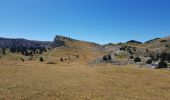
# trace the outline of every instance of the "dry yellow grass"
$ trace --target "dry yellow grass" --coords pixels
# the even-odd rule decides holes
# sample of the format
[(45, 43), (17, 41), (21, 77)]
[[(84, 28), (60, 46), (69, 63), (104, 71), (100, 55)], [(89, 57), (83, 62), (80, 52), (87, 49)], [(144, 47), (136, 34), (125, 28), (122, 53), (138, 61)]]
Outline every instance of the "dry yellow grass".
[(61, 63), (57, 64), (47, 64), (36, 62), (23, 62), (25, 63), (10, 61), (0, 61), (0, 100), (170, 100), (170, 72), (165, 70), (157, 70), (137, 68), (133, 65), (125, 66), (101, 65), (88, 65), (80, 63), (74, 64)]

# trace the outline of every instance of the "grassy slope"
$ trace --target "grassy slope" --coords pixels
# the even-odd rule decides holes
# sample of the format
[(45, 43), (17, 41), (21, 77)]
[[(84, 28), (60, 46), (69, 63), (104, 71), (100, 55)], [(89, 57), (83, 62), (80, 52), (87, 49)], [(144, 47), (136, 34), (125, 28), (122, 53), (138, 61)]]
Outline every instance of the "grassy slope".
[[(84, 62), (86, 63), (96, 59), (98, 57), (102, 55), (103, 53), (100, 51), (96, 49), (100, 46), (99, 45), (87, 42), (74, 40), (75, 41), (71, 41), (66, 39), (61, 41), (64, 41), (65, 45), (66, 46), (57, 47), (59, 48), (51, 49), (49, 52), (49, 50), (42, 55), (37, 55), (39, 54), (34, 55), (33, 60), (35, 61), (39, 61), (40, 56), (43, 56), (44, 60), (48, 62), (48, 61), (57, 62), (55, 63), (59, 62), (60, 58), (63, 57), (64, 59), (70, 57), (71, 60), (67, 61), (68, 62)], [(29, 60), (30, 57), (26, 57), (20, 54), (14, 53), (14, 54), (9, 52), (9, 50), (7, 50), (6, 53), (6, 55), (2, 55), (2, 53), (0, 53), (0, 55), (2, 58), (0, 60), (9, 60), (20, 61), (21, 58), (24, 58), (25, 60)], [(79, 55), (79, 58), (77, 59), (76, 60), (76, 55)]]
[[(75, 41), (71, 42), (72, 41), (64, 41), (66, 46), (67, 47), (62, 47), (56, 48), (50, 52), (48, 56), (50, 57), (48, 58), (53, 58), (54, 60), (54, 58), (58, 60), (60, 60), (61, 56), (63, 58), (68, 58), (69, 56), (71, 60), (68, 62), (86, 62), (84, 63), (90, 62), (94, 60), (98, 57), (102, 55), (103, 53), (101, 51), (97, 50), (98, 46), (94, 44), (86, 42), (79, 41)], [(80, 58), (76, 59), (76, 55), (80, 56), (78, 57)]]
[[(164, 46), (169, 45), (170, 47), (170, 37), (167, 37), (153, 41), (149, 43), (145, 43), (141, 45), (138, 46), (141, 48), (148, 48), (149, 50), (153, 50), (156, 51), (154, 50), (162, 51), (160, 50), (164, 50), (167, 48)], [(167, 40), (168, 42), (161, 43), (160, 41), (162, 40)]]
[(45, 63), (27, 62), (23, 63), (8, 61), (10, 62), (4, 61), (0, 61), (0, 100), (20, 100), (18, 99), (27, 100), (35, 100), (39, 99), (44, 100), (156, 100), (154, 99), (161, 100), (169, 100), (170, 96), (169, 91), (170, 93), (170, 72), (165, 70), (161, 70), (143, 69), (135, 68), (133, 65), (125, 66), (97, 65), (93, 65), (96, 67), (90, 67), (90, 65), (78, 64), (65, 64), (65, 63), (53, 65), (43, 64)]

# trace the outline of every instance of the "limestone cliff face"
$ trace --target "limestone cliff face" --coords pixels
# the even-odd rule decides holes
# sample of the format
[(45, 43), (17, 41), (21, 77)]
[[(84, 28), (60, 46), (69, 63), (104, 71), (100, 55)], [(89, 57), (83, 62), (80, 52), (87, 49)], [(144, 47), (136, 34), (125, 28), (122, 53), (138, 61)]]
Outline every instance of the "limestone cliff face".
[(52, 44), (53, 49), (55, 47), (63, 46), (64, 44), (63, 38), (66, 38), (62, 36), (58, 36), (58, 34), (54, 39), (53, 43)]

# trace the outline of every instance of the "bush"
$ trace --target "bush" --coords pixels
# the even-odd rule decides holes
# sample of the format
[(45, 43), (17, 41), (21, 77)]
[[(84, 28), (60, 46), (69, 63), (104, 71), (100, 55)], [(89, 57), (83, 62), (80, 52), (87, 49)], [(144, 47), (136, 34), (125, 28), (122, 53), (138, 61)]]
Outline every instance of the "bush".
[(131, 54), (130, 59), (134, 59), (134, 58)]
[(152, 60), (150, 59), (146, 61), (146, 64), (151, 64), (152, 62)]
[(167, 42), (167, 40), (161, 40), (160, 42), (165, 43), (163, 42)]
[(122, 47), (118, 50), (122, 50), (123, 51), (127, 49), (127, 46), (124, 46)]
[(163, 61), (160, 61), (158, 64), (158, 68), (157, 66), (158, 70), (160, 68), (167, 68), (167, 63)]
[(19, 59), (23, 62), (24, 62), (24, 59), (23, 58)]
[(43, 57), (40, 57), (39, 61), (40, 60), (42, 63), (44, 61)]
[(134, 61), (135, 63), (140, 62), (141, 62), (141, 58), (137, 57), (134, 59)]
[(6, 48), (2, 48), (3, 55), (6, 55)]
[(56, 62), (52, 61), (48, 61), (47, 64), (56, 64)]
[(112, 59), (111, 55), (104, 55), (103, 58), (104, 61), (111, 60)]
[(63, 58), (61, 57), (60, 61), (63, 62)]
[(170, 53), (168, 53), (166, 57), (166, 59), (169, 63), (170, 61)]

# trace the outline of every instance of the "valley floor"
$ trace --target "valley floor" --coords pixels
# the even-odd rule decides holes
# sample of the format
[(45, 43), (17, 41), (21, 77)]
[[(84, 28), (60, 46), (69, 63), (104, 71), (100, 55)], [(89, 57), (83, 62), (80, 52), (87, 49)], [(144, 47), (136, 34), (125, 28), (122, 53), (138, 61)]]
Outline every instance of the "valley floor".
[(134, 65), (123, 66), (103, 65), (90, 65), (78, 63), (70, 64), (63, 63), (55, 64), (48, 64), (36, 62), (22, 62), (4, 61), (0, 61), (0, 100), (170, 100), (170, 71), (164, 70), (156, 70), (144, 68), (138, 68)]

